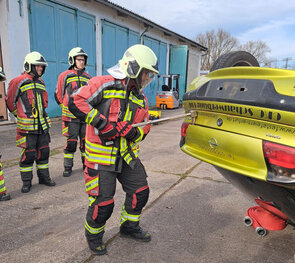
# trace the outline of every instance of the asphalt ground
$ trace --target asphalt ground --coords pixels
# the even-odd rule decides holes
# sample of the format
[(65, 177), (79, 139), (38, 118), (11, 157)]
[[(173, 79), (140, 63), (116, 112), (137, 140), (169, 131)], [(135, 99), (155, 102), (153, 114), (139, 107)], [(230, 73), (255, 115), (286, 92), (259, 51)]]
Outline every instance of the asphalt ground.
[[(263, 237), (258, 236), (252, 227), (247, 227), (242, 223), (247, 209), (255, 204), (223, 178), (212, 166), (191, 157), (182, 152), (179, 147), (181, 119), (152, 126), (151, 132), (141, 144), (140, 157), (146, 168), (151, 192), (149, 201), (143, 212), (141, 219), (141, 226), (152, 234), (152, 242), (144, 243), (120, 237), (118, 233), (121, 207), (125, 198), (119, 182), (117, 186), (114, 211), (107, 223), (104, 239), (107, 245), (108, 254), (103, 256), (92, 255), (87, 245), (84, 235), (84, 222), (88, 204), (88, 199), (84, 189), (84, 179), (79, 151), (76, 153), (73, 175), (68, 178), (62, 177), (63, 165), (63, 148), (65, 140), (61, 135), (61, 119), (54, 119), (51, 131), (51, 143), (50, 172), (57, 185), (53, 187), (39, 185), (35, 173), (31, 190), (27, 195), (20, 192), (21, 184), (18, 165), (20, 152), (15, 145), (15, 125), (5, 125), (0, 127), (0, 142), (7, 190), (12, 195), (12, 200), (0, 203), (0, 263), (29, 262), (129, 262), (163, 262), (167, 263), (214, 262), (294, 262), (294, 248), (295, 238), (294, 231), (290, 225), (282, 231), (274, 231)], [(162, 111), (162, 118), (183, 113), (182, 109)]]

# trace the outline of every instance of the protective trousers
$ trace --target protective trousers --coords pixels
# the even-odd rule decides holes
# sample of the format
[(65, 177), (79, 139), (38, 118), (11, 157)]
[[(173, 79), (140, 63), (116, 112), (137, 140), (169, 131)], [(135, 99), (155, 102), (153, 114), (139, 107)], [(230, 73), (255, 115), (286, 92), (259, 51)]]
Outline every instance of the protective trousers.
[(86, 193), (91, 193), (98, 192), (98, 196), (89, 195), (89, 207), (86, 215), (85, 228), (86, 236), (88, 240), (93, 240), (102, 238), (106, 222), (110, 217), (113, 211), (114, 205), (114, 201), (113, 197), (116, 189), (116, 178), (121, 184), (123, 189), (126, 194), (125, 201), (122, 208), (120, 222), (120, 227), (126, 228), (129, 230), (136, 230), (139, 226), (139, 222), (141, 211), (148, 201), (149, 193), (149, 189), (147, 181), (147, 175), (144, 167), (138, 158), (138, 161), (133, 170), (124, 162), (121, 173), (105, 171), (99, 171), (91, 169), (87, 167), (85, 171)]
[(23, 149), (21, 156), (20, 163), (19, 162), (21, 177), (22, 181), (31, 181), (33, 177), (33, 167), (34, 161), (36, 161), (37, 175), (40, 178), (49, 178), (49, 168), (48, 163), (50, 151), (49, 147), (50, 139), (49, 133), (44, 133), (40, 134), (26, 134), (26, 148)]
[(1, 158), (1, 153), (0, 156), (0, 195), (1, 195), (6, 193), (6, 189), (4, 177), (3, 172)]
[(67, 137), (67, 141), (66, 144), (64, 148), (64, 166), (65, 170), (69, 170), (72, 169), (73, 165), (74, 154), (76, 151), (78, 140), (79, 137), (80, 139), (80, 147), (81, 156), (83, 167), (84, 169), (85, 151), (85, 141), (86, 127), (86, 123), (82, 122), (78, 120), (75, 120), (71, 121), (64, 121), (63, 124), (63, 135)]

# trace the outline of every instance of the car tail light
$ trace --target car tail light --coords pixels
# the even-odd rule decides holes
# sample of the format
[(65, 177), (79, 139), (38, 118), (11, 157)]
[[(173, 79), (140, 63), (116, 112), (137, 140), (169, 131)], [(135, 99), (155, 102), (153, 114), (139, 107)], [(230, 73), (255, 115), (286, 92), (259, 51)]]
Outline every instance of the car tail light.
[(188, 129), (189, 123), (184, 122), (181, 127), (181, 135), (182, 137), (186, 137), (187, 127)]
[(271, 172), (273, 172), (275, 176), (285, 176), (295, 178), (295, 148), (266, 141), (263, 141), (263, 150), (264, 156), (266, 160), (269, 164), (271, 169)]

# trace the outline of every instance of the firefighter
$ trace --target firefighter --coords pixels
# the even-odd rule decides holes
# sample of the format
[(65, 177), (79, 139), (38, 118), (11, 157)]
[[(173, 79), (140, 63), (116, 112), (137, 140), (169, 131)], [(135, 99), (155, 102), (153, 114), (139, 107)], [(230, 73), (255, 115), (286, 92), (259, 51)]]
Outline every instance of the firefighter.
[[(1, 158), (2, 156), (0, 152), (0, 201), (6, 201), (11, 199), (10, 195), (5, 192), (7, 192), (6, 189), (4, 177), (3, 172), (1, 160)], [(0, 67), (0, 82), (6, 80), (6, 76), (3, 70), (2, 71), (2, 67)]]
[(43, 184), (47, 186), (55, 186), (55, 182), (50, 178), (49, 171), (48, 162), (50, 150), (49, 145), (50, 140), (49, 129), (51, 125), (50, 120), (45, 111), (48, 105), (48, 94), (45, 88), (45, 84), (41, 77), (44, 73), (47, 65), (46, 61), (42, 55), (38, 52), (34, 51), (26, 55), (24, 62), (24, 73), (21, 75), (15, 78), (9, 83), (8, 92), (6, 99), (7, 106), (17, 119), (17, 128), (16, 143), (18, 147), (22, 148), (22, 151), (19, 165), (21, 177), (23, 184), (21, 191), (23, 193), (29, 192), (32, 186), (33, 170), (34, 161), (36, 161), (37, 175), (39, 179), (39, 184)]
[(70, 66), (68, 70), (60, 74), (55, 92), (55, 97), (56, 101), (62, 108), (63, 132), (62, 130), (63, 135), (68, 139), (64, 148), (64, 167), (63, 176), (67, 177), (71, 176), (72, 171), (74, 154), (77, 148), (78, 138), (80, 138), (80, 147), (81, 157), (83, 165), (83, 169), (84, 171), (85, 149), (85, 141), (86, 123), (78, 119), (69, 111), (68, 106), (68, 97), (75, 91), (81, 88), (83, 86), (88, 84), (88, 80), (92, 77), (84, 71), (87, 64), (87, 59), (88, 57), (85, 51), (81, 47), (77, 47), (70, 50), (68, 60)]
[(107, 71), (110, 75), (94, 77), (89, 81), (88, 86), (84, 86), (70, 97), (69, 108), (76, 116), (87, 123), (85, 144), (86, 160), (85, 178), (86, 192), (89, 196), (89, 205), (85, 223), (85, 234), (90, 249), (96, 254), (101, 255), (107, 252), (106, 247), (102, 240), (106, 222), (113, 212), (116, 183), (116, 178), (121, 183), (126, 195), (121, 212), (120, 233), (122, 237), (128, 237), (138, 240), (147, 242), (151, 240), (151, 235), (139, 226), (139, 221), (142, 209), (146, 205), (149, 195), (149, 188), (145, 169), (138, 156), (139, 152), (138, 143), (144, 139), (150, 129), (150, 125), (135, 128), (130, 124), (148, 121), (148, 102), (142, 90), (147, 85), (151, 82), (158, 71), (157, 58), (152, 50), (146, 46), (137, 44), (127, 49), (119, 63)]

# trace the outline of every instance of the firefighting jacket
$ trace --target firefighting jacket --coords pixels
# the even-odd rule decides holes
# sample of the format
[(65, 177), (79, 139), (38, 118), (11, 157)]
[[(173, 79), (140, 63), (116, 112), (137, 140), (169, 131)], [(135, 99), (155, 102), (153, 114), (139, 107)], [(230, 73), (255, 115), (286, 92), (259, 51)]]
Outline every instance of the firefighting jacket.
[(79, 71), (72, 69), (70, 69), (60, 74), (58, 80), (57, 86), (55, 92), (55, 99), (58, 105), (60, 105), (62, 109), (62, 120), (65, 121), (70, 121), (70, 119), (76, 119), (76, 117), (69, 111), (68, 106), (68, 101), (69, 95), (70, 95), (75, 91), (85, 85), (87, 85), (88, 82), (91, 77), (90, 75), (83, 71)]
[(30, 75), (25, 73), (11, 80), (10, 84), (9, 82), (8, 93), (6, 99), (7, 106), (10, 112), (12, 112), (17, 119), (17, 127), (18, 131), (25, 133), (33, 133), (45, 131), (50, 128), (51, 124), (50, 120), (45, 111), (48, 106), (48, 94), (46, 90), (44, 81), (40, 78), (35, 79)]
[(129, 121), (132, 123), (139, 123), (144, 121), (148, 121), (148, 103), (146, 98), (143, 93), (136, 88), (134, 83), (133, 88), (129, 92), (125, 86), (125, 80), (114, 79), (111, 75), (106, 76), (93, 77), (88, 83), (88, 86), (85, 86), (73, 93), (70, 99), (69, 107), (72, 113), (79, 118), (87, 123), (85, 143), (86, 165), (92, 169), (112, 171), (121, 171), (123, 159), (132, 169), (136, 163), (139, 152), (138, 142), (144, 139), (150, 128), (150, 125), (141, 127), (137, 127), (136, 137), (132, 141), (128, 141), (123, 137), (119, 137), (113, 140), (109, 141), (105, 139), (101, 136), (100, 132), (108, 123), (115, 123), (119, 121)]

